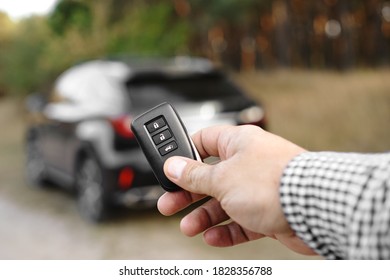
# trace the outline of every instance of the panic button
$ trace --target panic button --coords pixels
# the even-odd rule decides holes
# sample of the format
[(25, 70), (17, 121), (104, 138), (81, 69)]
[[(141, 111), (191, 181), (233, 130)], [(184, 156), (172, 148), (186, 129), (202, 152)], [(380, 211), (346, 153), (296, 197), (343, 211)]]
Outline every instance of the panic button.
[(176, 149), (177, 149), (177, 143), (174, 141), (173, 141), (169, 143), (160, 148), (159, 147), (159, 152), (161, 156), (163, 156), (171, 152)]

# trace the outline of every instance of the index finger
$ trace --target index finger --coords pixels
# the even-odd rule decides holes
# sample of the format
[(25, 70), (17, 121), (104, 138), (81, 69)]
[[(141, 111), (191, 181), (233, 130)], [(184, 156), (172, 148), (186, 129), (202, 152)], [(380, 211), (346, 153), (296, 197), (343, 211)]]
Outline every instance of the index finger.
[(161, 214), (168, 216), (172, 215), (182, 210), (192, 204), (206, 197), (205, 195), (194, 194), (184, 190), (174, 192), (167, 192), (160, 197), (157, 204), (157, 207)]
[(200, 130), (194, 134), (191, 137), (202, 159), (212, 156), (216, 157), (220, 157), (222, 152), (224, 154), (224, 146), (221, 139), (221, 135), (225, 134), (230, 128), (233, 128), (233, 126), (222, 125), (220, 126), (214, 126), (205, 128)]

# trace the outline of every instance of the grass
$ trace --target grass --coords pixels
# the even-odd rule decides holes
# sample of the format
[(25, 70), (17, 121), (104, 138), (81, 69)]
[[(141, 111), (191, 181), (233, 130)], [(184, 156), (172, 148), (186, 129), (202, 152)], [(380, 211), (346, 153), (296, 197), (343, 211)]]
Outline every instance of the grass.
[(290, 71), (280, 70), (273, 72), (254, 72), (237, 75), (233, 77), (251, 96), (265, 105), (269, 122), (269, 130), (290, 140), (310, 150), (322, 150), (368, 152), (378, 152), (390, 150), (390, 70), (362, 70), (342, 73), (321, 71)]

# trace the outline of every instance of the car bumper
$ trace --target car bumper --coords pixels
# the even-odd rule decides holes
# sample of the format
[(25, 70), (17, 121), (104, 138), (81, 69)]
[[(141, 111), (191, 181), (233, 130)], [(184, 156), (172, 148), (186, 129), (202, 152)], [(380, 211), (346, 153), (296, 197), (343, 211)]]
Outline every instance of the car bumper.
[(114, 195), (114, 203), (120, 205), (125, 206), (131, 208), (148, 208), (155, 207), (158, 199), (165, 191), (158, 185), (152, 185), (150, 186), (136, 187), (132, 188), (125, 192), (116, 192)]

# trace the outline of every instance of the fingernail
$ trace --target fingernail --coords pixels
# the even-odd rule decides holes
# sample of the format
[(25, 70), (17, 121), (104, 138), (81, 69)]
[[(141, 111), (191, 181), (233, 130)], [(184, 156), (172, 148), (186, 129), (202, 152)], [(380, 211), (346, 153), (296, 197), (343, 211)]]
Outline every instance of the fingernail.
[(180, 178), (187, 163), (185, 160), (178, 158), (173, 158), (175, 159), (171, 159), (166, 163), (168, 163), (167, 170), (168, 174), (172, 177), (176, 179), (178, 179)]

